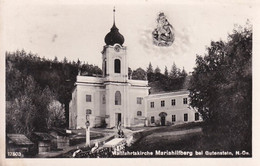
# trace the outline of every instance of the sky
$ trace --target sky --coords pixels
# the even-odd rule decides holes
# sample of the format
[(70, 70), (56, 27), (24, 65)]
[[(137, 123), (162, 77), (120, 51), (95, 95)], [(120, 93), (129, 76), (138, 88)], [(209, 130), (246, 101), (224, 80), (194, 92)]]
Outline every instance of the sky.
[[(97, 3), (91, 1), (75, 0), (71, 1), (65, 0), (60, 0), (30, 1), (32, 0), (18, 1), (10, 0), (4, 2), (2, 15), (3, 21), (4, 49), (11, 52), (23, 49), (27, 52), (31, 52), (45, 58), (52, 59), (56, 56), (60, 60), (66, 59), (76, 61), (78, 59), (101, 67), (102, 60), (101, 52), (105, 44), (104, 39), (105, 35), (109, 32), (113, 22), (113, 8), (116, 7), (116, 25), (125, 39), (124, 47), (127, 46), (127, 54), (129, 61), (129, 65), (133, 70), (139, 67), (146, 69), (150, 61), (154, 68), (159, 67), (163, 73), (165, 66), (170, 70), (173, 63), (191, 73), (195, 65), (196, 55), (204, 55), (206, 52), (206, 47), (209, 46), (211, 41), (226, 40), (229, 33), (232, 33), (235, 24), (244, 26), (248, 18), (253, 23), (252, 6), (244, 1), (218, 1), (218, 3), (211, 1), (179, 1), (131, 1), (101, 1)], [(156, 27), (157, 23), (156, 20), (159, 12), (163, 12), (174, 29), (175, 39), (174, 43), (168, 47), (159, 47), (152, 44), (152, 32)]]

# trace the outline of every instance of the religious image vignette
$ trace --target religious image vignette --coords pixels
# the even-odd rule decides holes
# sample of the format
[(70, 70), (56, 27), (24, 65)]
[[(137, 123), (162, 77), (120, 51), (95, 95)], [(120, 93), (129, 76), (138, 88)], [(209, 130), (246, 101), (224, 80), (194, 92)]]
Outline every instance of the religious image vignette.
[[(177, 4), (152, 4), (148, 8), (146, 4), (130, 5), (89, 5), (86, 1), (85, 5), (65, 5), (61, 7), (55, 2), (47, 4), (41, 2), (29, 4), (27, 9), (25, 4), (5, 5), (11, 12), (5, 12), (2, 16), (14, 21), (2, 21), (7, 28), (4, 34), (5, 48), (6, 102), (5, 115), (5, 158), (12, 158), (252, 158), (252, 16), (247, 5), (224, 6), (220, 4), (215, 6), (199, 4), (193, 5)], [(240, 16), (234, 15), (239, 11)]]

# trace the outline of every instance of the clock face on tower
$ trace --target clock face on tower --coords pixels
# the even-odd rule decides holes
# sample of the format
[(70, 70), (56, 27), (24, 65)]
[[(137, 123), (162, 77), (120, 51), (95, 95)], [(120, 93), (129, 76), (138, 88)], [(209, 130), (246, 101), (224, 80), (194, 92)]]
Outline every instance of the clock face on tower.
[(115, 51), (118, 52), (120, 51), (120, 46), (118, 45), (117, 44), (114, 48)]

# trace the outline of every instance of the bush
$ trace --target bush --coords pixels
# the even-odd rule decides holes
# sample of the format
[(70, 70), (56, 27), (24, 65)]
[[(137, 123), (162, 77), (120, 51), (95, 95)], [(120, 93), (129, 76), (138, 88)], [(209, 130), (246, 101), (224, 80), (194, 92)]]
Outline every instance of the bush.
[(168, 121), (166, 122), (166, 126), (171, 126), (172, 124), (172, 122)]
[(156, 120), (155, 123), (156, 126), (160, 126), (161, 124), (160, 120)]

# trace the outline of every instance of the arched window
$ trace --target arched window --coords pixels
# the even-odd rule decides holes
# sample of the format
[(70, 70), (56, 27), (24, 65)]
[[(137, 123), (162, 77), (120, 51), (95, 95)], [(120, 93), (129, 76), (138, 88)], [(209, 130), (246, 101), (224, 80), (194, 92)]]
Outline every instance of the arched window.
[(141, 111), (137, 111), (137, 116), (142, 116), (142, 112)]
[(105, 59), (104, 64), (104, 74), (106, 77), (107, 73), (107, 61)]
[(114, 72), (116, 73), (120, 73), (121, 71), (121, 63), (119, 59), (115, 59), (114, 62)]
[(120, 91), (116, 91), (115, 96), (115, 105), (121, 105), (121, 95)]

